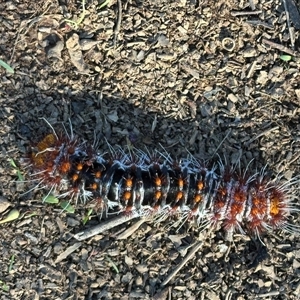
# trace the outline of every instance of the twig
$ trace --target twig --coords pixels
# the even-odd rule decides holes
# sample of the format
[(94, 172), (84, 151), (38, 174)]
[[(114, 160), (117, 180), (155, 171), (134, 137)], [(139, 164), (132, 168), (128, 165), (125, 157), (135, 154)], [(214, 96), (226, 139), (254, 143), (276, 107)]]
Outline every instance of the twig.
[(101, 233), (102, 233), (115, 227), (135, 218), (139, 217), (139, 214), (136, 212), (134, 212), (129, 215), (121, 215), (114, 218), (110, 220), (102, 222), (102, 223), (94, 227), (90, 228), (87, 229), (74, 235), (74, 238), (78, 240), (78, 241), (82, 241), (89, 238)]
[(250, 145), (256, 140), (262, 136), (265, 136), (269, 134), (270, 132), (275, 131), (279, 129), (279, 126), (275, 126), (275, 127), (267, 129), (257, 135), (249, 140), (247, 143), (247, 145)]
[(82, 243), (78, 242), (79, 243), (76, 243), (69, 247), (62, 253), (56, 258), (55, 263), (59, 263), (60, 262), (66, 258), (80, 247)]
[(230, 128), (227, 133), (220, 143), (219, 144), (214, 152), (210, 157), (211, 160), (214, 158), (217, 153), (217, 152), (224, 143), (225, 141), (231, 133), (232, 131)]
[(262, 13), (262, 10), (255, 10), (251, 11), (232, 11), (231, 14), (233, 16), (240, 16), (255, 15)]
[(118, 33), (119, 35), (122, 19), (122, 4), (121, 0), (117, 0), (118, 4), (118, 12), (117, 21), (114, 31), (114, 49), (116, 46), (117, 39), (118, 37)]
[(225, 299), (225, 300), (229, 300), (232, 299), (233, 290), (231, 289), (229, 289), (226, 294)]
[(207, 233), (204, 238), (201, 242), (196, 242), (196, 243), (192, 249), (177, 266), (172, 272), (163, 282), (161, 285), (164, 286), (178, 273), (195, 254), (203, 246), (205, 242), (205, 238), (210, 234), (213, 229), (210, 229)]
[(257, 297), (261, 298), (265, 298), (275, 296), (280, 295), (280, 292), (276, 290), (277, 291), (273, 290), (275, 291), (272, 291), (268, 293), (262, 294), (258, 294)]
[(122, 232), (122, 233), (117, 236), (117, 240), (127, 239), (130, 235), (131, 237), (133, 233), (145, 222), (146, 222), (146, 218), (142, 218), (138, 221), (136, 223), (135, 221), (133, 225), (126, 230)]
[(290, 49), (282, 45), (271, 41), (264, 38), (262, 39), (262, 43), (263, 43), (270, 46), (272, 48), (274, 48), (291, 55), (292, 56), (298, 56), (298, 53), (297, 52)]
[(262, 26), (269, 29), (274, 29), (274, 26), (265, 22), (264, 22), (260, 20), (248, 20), (245, 22), (252, 25), (261, 26)]
[(286, 19), (288, 27), (291, 43), (292, 47), (294, 47), (295, 43), (295, 41), (294, 32), (291, 27), (290, 24), (289, 12), (287, 7), (286, 0), (282, 0), (283, 2), (286, 15)]
[(256, 68), (257, 64), (257, 60), (256, 60), (252, 63), (247, 75), (246, 74), (246, 78), (248, 78), (252, 77), (252, 75), (254, 72)]
[(78, 20), (77, 21), (69, 20), (70, 19), (65, 19), (66, 22), (70, 24), (73, 24), (76, 30), (77, 28), (78, 30), (78, 27), (82, 22), (84, 19), (86, 15), (85, 2), (87, 0), (82, 0), (82, 12)]
[(34, 24), (38, 22), (44, 18), (49, 17), (55, 18), (56, 17), (61, 17), (61, 15), (55, 14), (46, 15), (47, 12), (51, 6), (49, 6), (43, 14), (39, 16), (32, 19), (27, 20), (23, 20), (20, 25), (14, 45), (13, 49), (9, 62), (11, 63), (13, 59), (15, 52), (17, 44), (20, 42), (20, 36), (23, 29), (25, 28), (23, 35), (27, 35), (26, 34)]

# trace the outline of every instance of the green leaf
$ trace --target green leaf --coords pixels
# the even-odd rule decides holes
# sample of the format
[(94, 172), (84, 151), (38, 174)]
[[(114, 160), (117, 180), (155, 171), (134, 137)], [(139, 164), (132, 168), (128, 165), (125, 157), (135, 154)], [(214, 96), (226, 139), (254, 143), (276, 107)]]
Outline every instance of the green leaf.
[(24, 178), (20, 171), (21, 170), (17, 170), (17, 173), (18, 181), (24, 181)]
[(108, 5), (111, 1), (112, 0), (107, 0), (103, 1), (100, 5), (99, 8), (100, 9)]
[(9, 292), (9, 286), (4, 282), (0, 280), (0, 286), (3, 291), (8, 292)]
[(8, 271), (10, 274), (13, 268), (13, 265), (15, 261), (15, 255), (12, 255), (10, 259), (10, 263), (8, 269)]
[(89, 219), (89, 218), (93, 211), (92, 207), (91, 209), (89, 209), (87, 213), (84, 217), (82, 223), (83, 221), (84, 226), (86, 224)]
[(106, 258), (116, 272), (117, 273), (119, 273), (119, 271), (115, 263), (107, 256)]
[(24, 178), (21, 172), (18, 168), (13, 159), (10, 159), (9, 161), (11, 166), (16, 170), (17, 176), (18, 177), (18, 181), (24, 181)]
[(9, 160), (12, 167), (16, 169), (17, 169), (17, 167), (13, 159), (11, 159)]
[(74, 213), (75, 211), (74, 207), (67, 201), (62, 201), (60, 205), (64, 211), (67, 211), (69, 213)]
[(286, 61), (290, 61), (292, 58), (292, 56), (288, 55), (281, 55), (280, 58), (281, 60)]
[(85, 4), (86, 0), (82, 0), (82, 12), (78, 20), (76, 21), (68, 19), (63, 20), (68, 23), (71, 27), (73, 24), (74, 28), (74, 29), (78, 29), (79, 25), (84, 21), (86, 14)]
[(4, 67), (7, 71), (13, 74), (14, 73), (14, 69), (11, 67), (6, 63), (2, 60), (0, 58), (0, 66)]
[(20, 213), (17, 209), (13, 209), (8, 213), (7, 217), (1, 220), (0, 223), (1, 224), (8, 222), (14, 221), (15, 220), (19, 218), (20, 214)]
[(27, 219), (38, 215), (38, 213), (33, 211), (34, 212), (27, 211), (29, 212), (25, 212), (22, 217), (22, 218)]
[(47, 196), (43, 199), (43, 202), (50, 204), (55, 204), (59, 203), (59, 199), (53, 195), (51, 194)]

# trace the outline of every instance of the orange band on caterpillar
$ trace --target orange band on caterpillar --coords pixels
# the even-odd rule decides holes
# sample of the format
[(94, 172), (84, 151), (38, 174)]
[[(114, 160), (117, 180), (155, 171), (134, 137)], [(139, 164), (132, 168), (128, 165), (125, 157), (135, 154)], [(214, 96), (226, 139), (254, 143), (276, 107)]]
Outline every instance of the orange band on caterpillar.
[(289, 187), (299, 181), (295, 179), (283, 183), (278, 179), (271, 180), (265, 173), (265, 169), (254, 175), (237, 171), (232, 168), (224, 166), (221, 162), (209, 169), (192, 157), (175, 162), (166, 154), (157, 152), (154, 158), (141, 151), (137, 150), (135, 154), (127, 155), (123, 151), (115, 152), (113, 156), (98, 155), (93, 148), (73, 137), (49, 134), (31, 150), (29, 157), (33, 175), (39, 182), (38, 186), (47, 188), (61, 198), (81, 199), (85, 202), (97, 199), (106, 210), (114, 209), (124, 213), (137, 212), (142, 216), (151, 214), (159, 219), (175, 214), (183, 222), (189, 219), (195, 220), (200, 228), (223, 227), (226, 232), (230, 234), (236, 231), (259, 236), (261, 233), (280, 229), (293, 233), (299, 233), (299, 227), (290, 224), (288, 219), (292, 211), (298, 211), (293, 203), (293, 190)]

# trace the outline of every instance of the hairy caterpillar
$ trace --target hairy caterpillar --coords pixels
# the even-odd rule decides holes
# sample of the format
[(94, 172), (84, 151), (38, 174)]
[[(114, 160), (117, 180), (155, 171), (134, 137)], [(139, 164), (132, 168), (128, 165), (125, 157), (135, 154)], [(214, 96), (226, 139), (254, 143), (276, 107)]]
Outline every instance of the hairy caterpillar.
[(255, 174), (250, 174), (249, 167), (243, 172), (219, 162), (210, 168), (191, 156), (178, 161), (172, 159), (168, 153), (157, 152), (151, 155), (139, 150), (126, 154), (122, 149), (112, 150), (110, 154), (98, 154), (94, 148), (85, 142), (82, 142), (71, 134), (58, 134), (54, 131), (47, 135), (31, 149), (28, 159), (32, 172), (32, 176), (38, 181), (37, 188), (49, 188), (49, 194), (53, 193), (59, 198), (66, 198), (77, 203), (80, 198), (84, 204), (95, 202), (97, 207), (103, 210), (142, 216), (152, 216), (158, 220), (163, 220), (170, 216), (176, 216), (178, 226), (189, 220), (195, 220), (200, 229), (223, 227), (229, 238), (235, 231), (245, 234), (255, 235), (259, 238), (261, 233), (280, 229), (292, 233), (299, 233), (299, 227), (290, 223), (289, 218), (291, 213), (298, 210), (293, 202), (294, 198), (294, 192), (291, 186), (299, 181), (295, 178), (286, 182), (282, 182), (280, 176), (273, 179), (267, 176), (265, 169)]

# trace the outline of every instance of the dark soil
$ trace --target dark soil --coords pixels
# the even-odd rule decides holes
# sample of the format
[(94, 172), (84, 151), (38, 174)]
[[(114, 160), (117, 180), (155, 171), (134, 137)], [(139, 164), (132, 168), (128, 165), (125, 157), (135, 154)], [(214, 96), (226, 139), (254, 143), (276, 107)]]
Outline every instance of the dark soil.
[[(102, 8), (97, 1), (87, 1), (85, 14), (80, 24), (71, 23), (66, 20), (79, 20), (83, 10), (81, 1), (42, 1), (14, 0), (0, 2), (0, 59), (15, 69), (13, 75), (0, 66), (0, 138), (1, 203), (20, 210), (20, 219), (1, 225), (0, 299), (260, 299), (300, 299), (300, 238), (279, 232), (262, 238), (266, 248), (247, 237), (236, 235), (233, 243), (226, 242), (222, 230), (208, 237), (206, 244), (165, 287), (161, 284), (180, 262), (199, 236), (198, 228), (182, 228), (178, 233), (164, 224), (145, 223), (128, 238), (123, 240), (115, 239), (122, 229), (130, 228), (130, 223), (78, 244), (71, 235), (100, 222), (95, 215), (84, 227), (82, 220), (84, 209), (78, 208), (74, 214), (63, 212), (56, 206), (43, 204), (41, 199), (48, 191), (32, 191), (22, 196), (33, 186), (29, 173), (21, 164), (29, 147), (51, 131), (44, 118), (57, 130), (63, 130), (63, 125), (69, 129), (69, 119), (77, 136), (92, 143), (95, 135), (100, 139), (100, 151), (107, 151), (107, 141), (114, 146), (126, 147), (130, 143), (137, 148), (153, 150), (163, 147), (177, 158), (186, 156), (188, 152), (201, 159), (221, 159), (231, 165), (239, 161), (243, 168), (253, 159), (251, 166), (253, 173), (265, 166), (273, 175), (280, 173), (287, 179), (298, 175), (300, 150), (299, 118), (300, 104), (299, 18), (297, 1), (200, 1), (196, 0), (158, 1), (122, 1), (121, 11), (116, 1)], [(11, 166), (13, 159), (28, 182), (17, 182), (16, 169)], [(60, 255), (73, 246), (72, 253), (62, 260)], [(0, 207), (4, 218), (7, 211)], [(291, 222), (298, 224), (296, 215)], [(290, 11), (288, 19), (284, 10)], [(297, 195), (299, 186), (294, 186)]]

